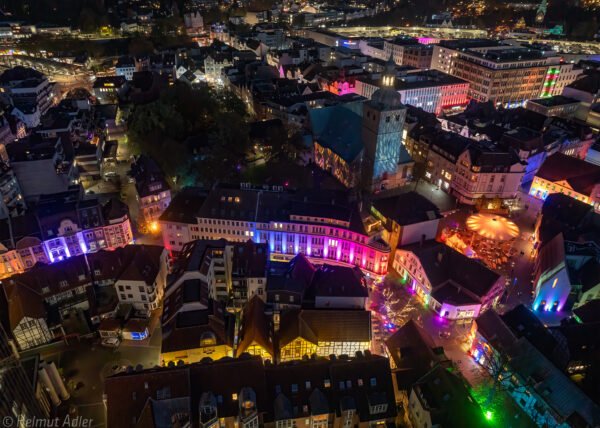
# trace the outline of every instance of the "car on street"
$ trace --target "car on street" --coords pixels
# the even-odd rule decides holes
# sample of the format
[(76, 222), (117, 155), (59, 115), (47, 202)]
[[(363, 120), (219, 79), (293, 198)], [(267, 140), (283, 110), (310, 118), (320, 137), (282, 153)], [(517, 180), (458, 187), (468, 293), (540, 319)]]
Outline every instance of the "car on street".
[(451, 337), (451, 335), (450, 331), (445, 330), (438, 332), (439, 337), (442, 338), (447, 339)]
[(101, 345), (103, 346), (115, 348), (119, 346), (120, 344), (120, 339), (115, 337), (111, 337), (109, 338), (105, 338), (101, 341)]

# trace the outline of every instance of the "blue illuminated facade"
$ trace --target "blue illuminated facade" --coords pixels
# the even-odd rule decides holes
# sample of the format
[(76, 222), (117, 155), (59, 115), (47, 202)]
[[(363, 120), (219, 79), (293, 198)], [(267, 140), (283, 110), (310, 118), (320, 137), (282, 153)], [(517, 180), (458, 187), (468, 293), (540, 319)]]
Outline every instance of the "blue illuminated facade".
[(395, 75), (395, 70), (388, 70), (383, 77), (383, 87), (373, 94), (371, 101), (365, 103), (363, 115), (363, 127), (362, 136), (364, 147), (364, 170), (363, 175), (368, 187), (376, 187), (384, 180), (397, 174), (405, 151), (404, 147), (401, 143), (402, 135), (406, 114), (406, 108), (401, 104), (400, 94), (394, 89)]

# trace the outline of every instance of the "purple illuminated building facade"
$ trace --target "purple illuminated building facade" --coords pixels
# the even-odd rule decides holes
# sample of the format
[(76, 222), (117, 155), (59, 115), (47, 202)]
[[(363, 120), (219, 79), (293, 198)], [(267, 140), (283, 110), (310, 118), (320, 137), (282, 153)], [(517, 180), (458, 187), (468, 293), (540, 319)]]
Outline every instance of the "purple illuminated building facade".
[(164, 245), (173, 254), (178, 253), (185, 243), (199, 239), (225, 239), (235, 242), (251, 240), (257, 243), (268, 243), (271, 260), (288, 261), (301, 252), (313, 262), (357, 266), (371, 277), (383, 277), (387, 272), (390, 247), (377, 233), (369, 233), (363, 222), (356, 202), (349, 199), (347, 192), (319, 191), (290, 191), (279, 188), (264, 189), (241, 186), (243, 188), (216, 188), (206, 195), (188, 196), (183, 195), (181, 199), (189, 196), (188, 204), (178, 200), (179, 194), (160, 219)]
[(74, 256), (105, 249), (112, 249), (132, 243), (133, 238), (127, 206), (114, 198), (102, 206), (97, 199), (82, 199), (79, 188), (74, 188), (62, 193), (41, 196), (34, 210), (20, 217), (8, 218), (0, 222), (0, 237), (4, 250), (0, 255), (0, 278), (4, 278), (27, 270), (39, 262), (48, 264), (67, 259)]

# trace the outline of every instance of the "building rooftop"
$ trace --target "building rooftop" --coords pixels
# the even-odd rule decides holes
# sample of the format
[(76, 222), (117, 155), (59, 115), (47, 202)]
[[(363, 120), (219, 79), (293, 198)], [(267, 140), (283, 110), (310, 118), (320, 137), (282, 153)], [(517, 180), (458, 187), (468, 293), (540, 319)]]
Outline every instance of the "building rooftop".
[(478, 428), (486, 425), (483, 412), (475, 400), (471, 395), (470, 390), (463, 379), (442, 366), (437, 365), (411, 388), (418, 397), (430, 414), (432, 426), (457, 426), (468, 428)]
[[(257, 413), (265, 423), (271, 423), (282, 418), (299, 417), (329, 413), (340, 415), (342, 411), (353, 409), (361, 422), (393, 418), (396, 414), (394, 392), (388, 360), (384, 357), (363, 353), (351, 358), (324, 359), (318, 358), (275, 365), (264, 365), (259, 357), (224, 358), (214, 362), (209, 360), (185, 366), (144, 369), (140, 367), (109, 377), (104, 384), (107, 401), (107, 424), (113, 427), (127, 426), (134, 419), (142, 426), (157, 426), (156, 405), (160, 404), (161, 421), (166, 421), (164, 426), (172, 424), (173, 418), (183, 423), (190, 422), (192, 426), (215, 417), (222, 418), (238, 417), (240, 412)], [(370, 405), (382, 404), (383, 412), (373, 413)], [(342, 381), (345, 385), (343, 390), (338, 387)]]
[(494, 49), (482, 52), (471, 50), (468, 51), (469, 54), (491, 61), (498, 63), (512, 62), (517, 61), (528, 61), (546, 58), (543, 52), (538, 50), (522, 48), (507, 48), (505, 49)]
[(588, 426), (596, 426), (600, 424), (600, 408), (564, 374), (540, 351), (525, 338), (520, 338), (510, 356), (510, 360), (513, 373), (525, 380), (532, 383), (531, 387), (558, 415), (563, 420), (568, 420), (577, 415), (584, 420)]
[[(466, 291), (472, 294), (469, 298), (482, 298), (489, 292), (501, 276), (488, 268), (481, 262), (467, 257), (444, 244), (433, 240), (428, 240), (423, 243), (417, 243), (399, 247), (402, 251), (410, 251), (418, 258), (431, 285), (434, 290), (444, 285), (451, 285), (462, 290), (461, 295)], [(450, 296), (456, 296), (455, 292), (443, 291)]]
[(567, 86), (567, 88), (571, 88), (577, 90), (589, 93), (595, 96), (600, 90), (600, 72), (594, 71), (576, 80)]
[(401, 327), (391, 336), (385, 342), (390, 357), (394, 362), (397, 382), (399, 389), (408, 390), (414, 383), (431, 370), (433, 366), (441, 362), (449, 361), (445, 355), (442, 348), (436, 346), (431, 336), (413, 320), (409, 320), (405, 325)]
[(538, 177), (551, 182), (566, 181), (571, 188), (576, 192), (588, 196), (592, 196), (592, 192), (594, 188), (600, 181), (600, 166), (592, 164), (580, 159), (560, 153), (556, 153), (546, 158), (536, 175)]
[[(94, 280), (116, 280), (129, 274), (132, 265), (139, 267), (140, 256), (149, 260), (152, 265), (159, 266), (158, 260), (164, 249), (158, 246), (136, 245), (130, 245), (111, 251), (101, 251), (73, 257), (49, 265), (38, 263), (26, 272), (12, 276), (7, 279), (3, 280), (9, 311), (9, 320), (12, 329), (25, 317), (40, 318), (46, 318), (50, 308), (45, 305), (44, 301), (52, 296), (79, 288), (91, 286)], [(152, 284), (155, 278), (148, 283)]]
[(138, 196), (141, 198), (167, 191), (170, 190), (163, 173), (156, 162), (151, 157), (144, 155), (139, 155), (131, 165), (131, 170), (130, 174), (135, 180), (135, 185)]
[(204, 203), (208, 193), (206, 189), (186, 187), (177, 193), (176, 194), (167, 208), (162, 214), (159, 219), (162, 222), (170, 222), (179, 223), (196, 224), (199, 211)]
[(53, 159), (43, 159), (41, 160), (35, 160), (19, 162), (12, 162), (11, 165), (25, 199), (34, 198), (44, 194), (51, 194), (66, 191), (70, 185), (67, 176), (57, 174)]
[(496, 40), (488, 39), (480, 39), (462, 38), (464, 39), (444, 40), (440, 41), (439, 45), (442, 47), (455, 50), (461, 50), (478, 48), (493, 47), (497, 47), (502, 45), (502, 43)]
[(309, 110), (309, 115), (312, 132), (315, 140), (325, 147), (330, 149), (348, 163), (353, 162), (359, 155), (363, 149), (362, 138), (362, 117), (357, 113), (341, 105), (331, 107)]
[[(345, 191), (317, 190), (310, 189), (300, 190), (267, 190), (249, 187), (237, 188), (223, 186), (210, 191), (198, 213), (198, 217), (217, 219), (237, 220), (266, 223), (280, 221), (292, 221), (303, 223), (298, 217), (308, 217), (323, 218), (343, 222), (347, 225), (347, 228), (357, 233), (366, 234), (358, 208), (358, 204), (350, 198), (349, 193)], [(293, 221), (291, 216), (295, 216)]]
[[(424, 88), (463, 84), (467, 85), (469, 83), (462, 79), (450, 75), (437, 70), (432, 69), (430, 70), (417, 71), (404, 74), (395, 78), (394, 88), (398, 91), (406, 91)], [(377, 79), (375, 80), (361, 77), (359, 80), (381, 87), (382, 87), (382, 79)]]
[(247, 352), (250, 346), (259, 346), (267, 352), (273, 359), (275, 354), (272, 335), (272, 328), (270, 319), (265, 313), (265, 304), (259, 296), (255, 295), (246, 304), (243, 309), (240, 326), (239, 341), (236, 351), (236, 356), (240, 356), (242, 353)]
[(161, 353), (182, 351), (197, 348), (202, 342), (202, 338), (214, 339), (214, 345), (217, 346), (226, 344), (232, 347), (232, 337), (228, 334), (230, 325), (234, 321), (225, 312), (223, 304), (211, 300), (207, 308), (191, 310), (180, 312), (168, 323), (162, 326), (162, 336)]
[(313, 300), (319, 297), (355, 297), (368, 298), (368, 291), (364, 275), (358, 267), (349, 267), (325, 264), (318, 267), (314, 273), (310, 284), (304, 295), (304, 299)]
[(268, 246), (266, 243), (255, 243), (250, 240), (243, 243), (236, 243), (233, 245), (232, 266), (232, 276), (237, 277), (235, 276), (261, 278), (266, 276), (267, 263), (269, 259)]
[(575, 104), (579, 104), (580, 102), (579, 100), (572, 98), (560, 95), (555, 96), (528, 100), (528, 103), (533, 103), (547, 107), (552, 107), (564, 105)]
[(538, 238), (541, 243), (540, 247), (542, 247), (557, 235), (562, 233), (567, 240), (572, 241), (585, 241), (594, 240), (598, 235), (600, 231), (600, 215), (596, 213), (591, 205), (574, 199), (562, 193), (549, 194), (544, 202), (541, 212), (541, 221), (538, 230)]
[(282, 313), (279, 334), (279, 346), (284, 347), (298, 337), (315, 344), (322, 342), (369, 342), (371, 338), (371, 311), (350, 309), (344, 310), (322, 309), (292, 309)]
[(3, 72), (0, 76), (0, 85), (5, 85), (12, 84), (29, 79), (41, 79), (45, 76), (38, 71), (32, 68), (20, 66), (16, 66)]
[(123, 56), (119, 58), (118, 58), (117, 62), (115, 66), (117, 68), (130, 68), (135, 67), (135, 60), (131, 57), (127, 56)]
[(374, 200), (372, 204), (374, 208), (385, 217), (392, 220), (399, 225), (402, 226), (434, 220), (442, 217), (437, 206), (431, 201), (417, 192), (411, 191), (397, 196)]

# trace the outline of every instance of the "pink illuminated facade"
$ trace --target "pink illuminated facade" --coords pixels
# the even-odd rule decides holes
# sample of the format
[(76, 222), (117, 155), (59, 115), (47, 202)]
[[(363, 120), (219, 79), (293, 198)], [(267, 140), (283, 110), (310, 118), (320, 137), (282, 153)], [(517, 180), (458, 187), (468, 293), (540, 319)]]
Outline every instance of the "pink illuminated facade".
[(355, 81), (339, 80), (329, 82), (322, 82), (322, 89), (330, 92), (336, 95), (344, 95), (354, 93), (356, 92), (355, 87)]
[(0, 279), (28, 270), (38, 263), (50, 264), (76, 256), (101, 250), (110, 250), (128, 245), (134, 241), (127, 206), (114, 198), (102, 206), (97, 199), (90, 198), (84, 199), (81, 196), (82, 189), (76, 186), (65, 192), (41, 196), (35, 209), (19, 217), (2, 220), (7, 230), (13, 230), (9, 236), (3, 236), (0, 254)]
[(430, 37), (419, 37), (418, 39), (418, 43), (427, 45), (432, 44), (438, 44), (441, 40), (440, 38)]
[[(172, 253), (178, 253), (185, 243), (197, 239), (224, 239), (241, 242), (251, 240), (257, 243), (269, 243), (271, 261), (290, 261), (296, 254), (303, 253), (315, 264), (324, 263), (357, 266), (370, 276), (377, 278), (386, 275), (390, 250), (388, 244), (376, 235), (369, 235), (364, 229), (357, 209), (328, 198), (327, 202), (316, 202), (309, 196), (304, 195), (298, 200), (299, 195), (288, 192), (279, 192), (249, 189), (216, 189), (210, 194), (197, 215), (194, 224), (166, 221), (161, 217), (161, 228), (165, 247)], [(327, 198), (326, 194), (318, 194), (317, 199)], [(236, 214), (244, 212), (244, 218)]]
[[(401, 96), (402, 103), (421, 108), (426, 111), (437, 115), (441, 114), (444, 110), (449, 110), (466, 106), (468, 102), (469, 83), (463, 80), (455, 78), (451, 76), (435, 70), (429, 70), (425, 71), (409, 73), (396, 79), (395, 88)], [(370, 99), (375, 92), (380, 88), (381, 82), (364, 79), (356, 81), (355, 93)]]

